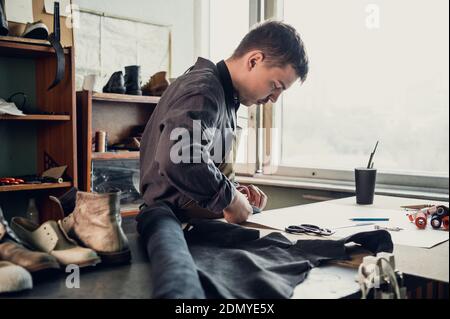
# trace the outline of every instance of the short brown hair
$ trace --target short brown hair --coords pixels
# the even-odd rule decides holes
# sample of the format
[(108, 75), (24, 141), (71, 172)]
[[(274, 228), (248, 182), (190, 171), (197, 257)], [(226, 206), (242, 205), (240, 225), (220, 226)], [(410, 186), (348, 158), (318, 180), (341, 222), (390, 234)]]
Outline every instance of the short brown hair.
[(303, 83), (307, 76), (309, 68), (308, 66), (309, 62), (303, 43), (297, 31), (291, 26), (285, 23), (278, 21), (267, 21), (258, 25), (247, 34), (240, 43), (234, 52), (232, 58), (239, 58), (243, 56), (251, 50), (261, 50), (264, 54), (271, 66), (284, 67), (288, 65), (292, 66)]

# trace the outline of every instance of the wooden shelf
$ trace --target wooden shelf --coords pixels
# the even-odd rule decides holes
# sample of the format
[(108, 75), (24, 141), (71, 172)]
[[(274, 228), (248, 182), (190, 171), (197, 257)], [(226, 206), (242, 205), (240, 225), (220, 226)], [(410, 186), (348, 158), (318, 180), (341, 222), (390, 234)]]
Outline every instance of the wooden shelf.
[(7, 192), (20, 191), (37, 190), (50, 189), (71, 187), (73, 183), (69, 182), (64, 182), (62, 183), (53, 183), (31, 184), (24, 184), (16, 185), (4, 186), (0, 186), (0, 192)]
[(98, 152), (92, 153), (92, 159), (95, 160), (102, 160), (123, 159), (139, 159), (140, 153), (139, 151), (131, 151), (127, 152), (126, 151), (122, 152), (106, 152), (100, 153)]
[(94, 92), (93, 94), (92, 92), (92, 100), (97, 101), (121, 102), (126, 103), (135, 103), (152, 104), (156, 104), (160, 101), (160, 97), (152, 96), (146, 96), (128, 95), (124, 94), (102, 93), (98, 93)]
[(6, 115), (2, 114), (4, 115), (0, 115), (0, 120), (21, 121), (70, 121), (70, 116), (68, 115), (32, 115), (18, 116)]
[[(0, 36), (0, 56), (15, 57), (27, 57), (32, 58), (52, 55), (56, 53), (48, 41), (27, 39), (16, 37)], [(66, 49), (63, 50), (67, 54), (70, 52)]]

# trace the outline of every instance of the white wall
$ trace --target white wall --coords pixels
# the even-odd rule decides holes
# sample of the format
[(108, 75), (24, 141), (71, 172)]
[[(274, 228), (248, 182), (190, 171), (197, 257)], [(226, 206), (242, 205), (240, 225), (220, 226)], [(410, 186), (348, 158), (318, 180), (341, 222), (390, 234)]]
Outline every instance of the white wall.
[(180, 75), (195, 62), (196, 58), (195, 54), (194, 21), (194, 0), (72, 0), (73, 3), (79, 5), (81, 9), (87, 9), (105, 13), (107, 14), (141, 20), (152, 23), (170, 26), (172, 35), (172, 62), (171, 77), (176, 77)]

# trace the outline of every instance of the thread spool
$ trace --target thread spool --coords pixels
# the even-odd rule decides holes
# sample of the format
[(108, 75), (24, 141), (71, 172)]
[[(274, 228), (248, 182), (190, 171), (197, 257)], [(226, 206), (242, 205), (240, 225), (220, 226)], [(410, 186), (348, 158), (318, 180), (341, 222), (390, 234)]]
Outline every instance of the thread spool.
[(449, 231), (449, 216), (444, 216), (442, 219), (442, 224), (443, 228), (447, 231)]
[(106, 152), (106, 132), (104, 131), (97, 131), (96, 134), (96, 152)]
[(415, 219), (414, 222), (419, 229), (425, 229), (427, 224), (427, 216), (425, 213), (421, 212), (417, 212), (415, 215)]
[(446, 212), (443, 206), (438, 206), (437, 209), (436, 213), (437, 215), (442, 217), (443, 216), (444, 216)]
[(436, 213), (432, 216), (430, 224), (433, 228), (434, 229), (438, 229), (440, 228), (442, 224), (442, 220), (441, 216), (440, 216)]

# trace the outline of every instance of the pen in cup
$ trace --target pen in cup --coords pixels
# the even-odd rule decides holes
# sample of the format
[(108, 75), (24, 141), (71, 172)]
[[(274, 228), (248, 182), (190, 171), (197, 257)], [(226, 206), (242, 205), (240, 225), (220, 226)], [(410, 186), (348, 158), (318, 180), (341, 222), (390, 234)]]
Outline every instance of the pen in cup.
[(369, 161), (367, 167), (369, 169), (373, 168), (373, 164), (372, 161), (376, 151), (379, 141), (377, 141), (373, 151), (370, 156)]

